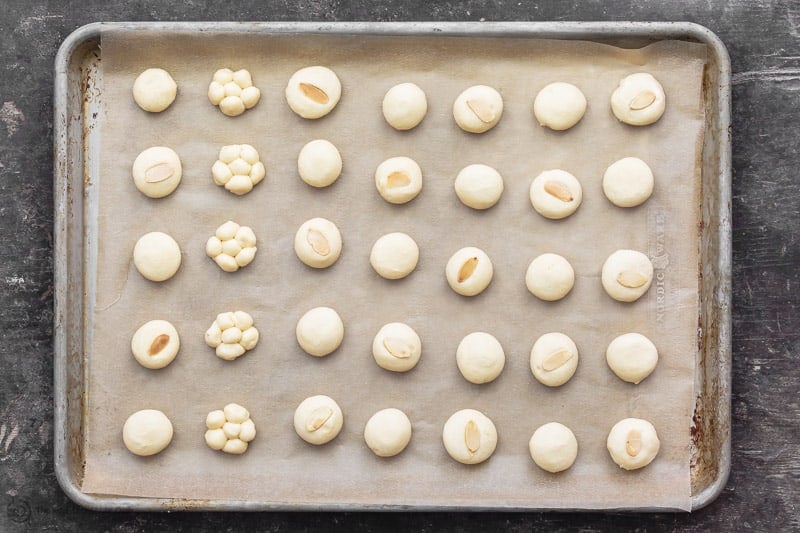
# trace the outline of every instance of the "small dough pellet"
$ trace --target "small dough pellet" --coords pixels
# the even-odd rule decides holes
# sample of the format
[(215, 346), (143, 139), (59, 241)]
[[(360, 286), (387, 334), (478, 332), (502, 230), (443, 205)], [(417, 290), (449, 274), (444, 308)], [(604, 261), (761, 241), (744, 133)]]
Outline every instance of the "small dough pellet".
[(418, 125), (424, 118), (428, 110), (426, 94), (420, 87), (413, 83), (406, 82), (396, 85), (387, 91), (382, 102), (382, 109), (384, 117), (388, 124), (397, 130), (404, 131), (412, 129)]
[(132, 175), (134, 183), (138, 190), (148, 197), (156, 199), (168, 196), (177, 188), (180, 183), (182, 175), (182, 166), (179, 157), (175, 151), (167, 147), (157, 146), (142, 151), (136, 158), (132, 167)]
[(666, 102), (664, 90), (662, 86), (655, 77), (648, 73), (635, 73), (622, 79), (612, 94), (611, 99), (611, 107), (614, 114), (621, 122), (635, 126), (645, 126), (657, 122), (662, 116), (665, 110)]
[(479, 411), (472, 409), (464, 409), (456, 412), (448, 419), (443, 428), (442, 438), (446, 450), (451, 457), (461, 463), (471, 465), (483, 462), (489, 458), (495, 450), (498, 439), (496, 427), (488, 417)]
[(165, 281), (174, 276), (181, 264), (181, 250), (176, 241), (170, 236), (162, 232), (150, 232), (139, 238), (133, 250), (133, 260), (136, 267), (142, 276), (151, 281), (160, 282)]
[(209, 412), (206, 418), (206, 424), (205, 441), (211, 449), (229, 454), (242, 455), (256, 436), (256, 428), (248, 410), (239, 404), (229, 403), (223, 409)]
[(375, 181), (378, 192), (387, 202), (394, 204), (403, 204), (412, 200), (420, 193), (422, 186), (422, 172), (418, 164), (411, 158), (400, 156), (387, 159), (378, 166), (375, 173)]
[(578, 453), (578, 442), (573, 432), (566, 426), (557, 422), (551, 422), (541, 426), (535, 430), (529, 442), (529, 452), (534, 462), (545, 471), (556, 473), (566, 470), (573, 465)]
[(493, 268), (492, 263), (487, 254), (479, 248), (473, 247), (465, 247), (454, 253), (448, 261), (445, 270), (446, 279), (451, 288), (457, 293), (464, 296), (476, 296), (485, 290), (491, 282), (493, 275)]
[(607, 438), (607, 448), (613, 460), (617, 465), (626, 470), (635, 470), (649, 465), (655, 458), (660, 448), (660, 442), (655, 428), (649, 421), (635, 418), (626, 418), (616, 423), (612, 428)]
[(370, 417), (364, 429), (364, 438), (368, 447), (379, 457), (392, 457), (397, 455), (405, 449), (410, 441), (412, 433), (412, 425), (406, 414), (401, 410), (394, 408), (386, 408), (377, 412)]
[(530, 365), (532, 373), (539, 382), (550, 387), (559, 387), (571, 379), (577, 368), (579, 360), (579, 355), (577, 347), (571, 338), (561, 332), (551, 332), (540, 336), (533, 345), (530, 356)]
[(372, 347), (373, 358), (380, 367), (390, 371), (399, 372), (406, 372), (414, 368), (420, 360), (422, 346), (420, 338), (413, 328), (404, 323), (394, 322), (383, 326), (374, 337)]
[(496, 379), (503, 370), (505, 363), (505, 353), (500, 343), (493, 335), (483, 332), (474, 332), (465, 336), (458, 345), (456, 353), (456, 360), (458, 368), (464, 378), (471, 383), (478, 384), (488, 383)]
[(572, 84), (563, 82), (554, 82), (541, 89), (536, 96), (534, 102), (534, 114), (540, 124), (556, 131), (563, 131), (572, 127), (582, 119), (585, 113), (587, 105), (586, 98), (579, 88)]
[(296, 336), (298, 343), (305, 352), (316, 357), (326, 356), (338, 349), (344, 337), (344, 325), (338, 313), (330, 307), (316, 307), (306, 312), (298, 321), (296, 327)]
[(650, 286), (653, 278), (653, 266), (649, 258), (643, 252), (622, 249), (616, 251), (609, 256), (603, 264), (601, 276), (602, 285), (609, 296), (620, 302), (632, 302), (637, 300), (646, 293)]
[(525, 280), (528, 290), (539, 299), (546, 301), (556, 301), (565, 297), (573, 289), (575, 278), (574, 270), (568, 260), (558, 254), (546, 253), (538, 256), (531, 262), (527, 270)]
[(234, 272), (248, 265), (254, 260), (257, 249), (256, 244), (256, 237), (252, 229), (247, 226), (241, 226), (233, 221), (228, 221), (217, 228), (215, 234), (208, 239), (205, 249), (208, 256), (225, 272)]
[(582, 200), (582, 187), (576, 177), (563, 170), (555, 169), (545, 171), (538, 175), (533, 181), (530, 188), (530, 201), (535, 210), (544, 217), (555, 220), (562, 219), (571, 215), (578, 209)]
[(338, 77), (331, 69), (321, 66), (313, 66), (303, 68), (295, 72), (288, 81), (285, 91), (285, 97), (290, 108), (298, 115), (307, 119), (318, 119), (330, 113), (337, 105), (341, 96), (341, 83)]
[(176, 97), (177, 91), (177, 85), (171, 75), (166, 70), (159, 68), (148, 68), (139, 75), (134, 82), (132, 91), (135, 102), (145, 111), (155, 113), (164, 111), (172, 104)]
[(254, 86), (250, 72), (244, 68), (234, 72), (228, 68), (218, 69), (214, 74), (208, 90), (208, 97), (213, 106), (218, 106), (223, 114), (233, 117), (241, 115), (247, 110), (253, 108), (258, 102), (260, 98), (260, 90)]
[(218, 159), (213, 165), (211, 170), (214, 183), (237, 195), (244, 195), (251, 191), (253, 187), (262, 181), (266, 175), (265, 165), (260, 161), (259, 152), (252, 146), (247, 144), (223, 146), (220, 150)]
[(148, 369), (160, 369), (169, 365), (176, 357), (180, 348), (180, 341), (178, 333), (174, 326), (169, 322), (164, 320), (151, 320), (140, 326), (134, 334), (131, 341), (131, 350), (134, 357), (139, 364)]
[(256, 347), (259, 339), (259, 333), (254, 324), (252, 316), (245, 311), (237, 311), (219, 313), (215, 320), (205, 333), (205, 341), (208, 346), (214, 348), (217, 357), (227, 361), (235, 360)]
[(330, 397), (323, 395), (315, 395), (307, 398), (301, 402), (295, 410), (293, 422), (296, 433), (305, 441), (314, 445), (323, 445), (334, 439), (340, 432), (343, 426), (343, 413), (338, 404)]
[(382, 235), (373, 245), (370, 255), (370, 262), (374, 270), (383, 278), (391, 280), (401, 279), (407, 276), (416, 268), (419, 258), (419, 248), (415, 241), (407, 234), (399, 232)]
[(124, 424), (122, 432), (123, 441), (127, 449), (132, 453), (139, 456), (150, 456), (161, 452), (170, 444), (173, 436), (173, 427), (170, 420), (162, 411), (153, 409), (144, 409), (130, 415)]
[(633, 157), (627, 157), (617, 161), (609, 166), (604, 174), (602, 184), (604, 193), (610, 202), (619, 207), (634, 207), (642, 204), (652, 195), (654, 184), (654, 177), (651, 169), (643, 160)]
[(495, 127), (502, 117), (503, 109), (503, 99), (499, 92), (494, 88), (484, 85), (476, 85), (466, 89), (455, 99), (453, 106), (453, 115), (456, 122), (462, 130), (472, 133), (483, 133)]
[(308, 142), (301, 150), (298, 157), (298, 172), (302, 180), (310, 186), (319, 188), (331, 185), (340, 177), (343, 165), (342, 159), (339, 151), (331, 142), (323, 139), (319, 139)]
[(606, 352), (607, 364), (620, 379), (627, 382), (637, 384), (649, 376), (654, 370), (658, 361), (658, 352), (654, 344), (644, 335), (637, 333), (628, 333), (616, 337), (608, 346)]
[(478, 164), (472, 164), (462, 169), (457, 176), (454, 183), (455, 192), (461, 202), (465, 205), (477, 210), (489, 209), (498, 202), (504, 190), (503, 178), (498, 171), (488, 165)]
[(326, 268), (334, 264), (338, 259), (342, 250), (342, 239), (338, 227), (332, 222), (324, 218), (317, 217), (308, 220), (302, 224), (296, 233), (294, 241), (294, 247), (297, 257), (305, 264), (313, 268)]

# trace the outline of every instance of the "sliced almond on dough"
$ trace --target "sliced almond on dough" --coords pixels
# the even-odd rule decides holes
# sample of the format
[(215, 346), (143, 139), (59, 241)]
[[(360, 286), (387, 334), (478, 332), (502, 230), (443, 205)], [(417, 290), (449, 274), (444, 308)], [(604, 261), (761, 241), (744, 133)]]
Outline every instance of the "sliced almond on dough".
[(148, 355), (153, 356), (157, 355), (160, 352), (166, 347), (170, 340), (170, 336), (167, 334), (161, 334), (156, 337), (151, 344), (148, 351)]
[(550, 354), (543, 360), (542, 365), (543, 370), (549, 372), (558, 369), (571, 359), (574, 355), (572, 352), (566, 349), (560, 349)]
[(471, 454), (476, 453), (480, 447), (481, 435), (480, 430), (477, 425), (473, 420), (469, 420), (465, 427), (465, 443), (468, 450)]
[(457, 278), (458, 283), (461, 283), (468, 279), (474, 272), (477, 267), (479, 261), (477, 257), (471, 257), (465, 261), (459, 270)]
[(388, 188), (396, 188), (408, 186), (411, 182), (410, 178), (405, 172), (399, 171), (394, 171), (389, 174), (386, 180), (386, 184)]
[(394, 357), (401, 359), (409, 358), (412, 354), (412, 347), (401, 339), (393, 337), (388, 337), (383, 339), (382, 343), (385, 349)]
[(637, 456), (641, 450), (642, 444), (642, 437), (641, 432), (637, 429), (631, 429), (628, 434), (626, 440), (626, 445), (625, 445), (627, 454), (633, 457)]
[(310, 432), (314, 432), (324, 425), (333, 414), (333, 410), (327, 406), (320, 406), (313, 410), (309, 416), (306, 423), (306, 430)]
[(168, 163), (159, 163), (148, 168), (145, 172), (145, 183), (157, 183), (165, 180), (171, 177), (175, 173), (175, 169)]
[(627, 270), (619, 273), (617, 277), (617, 282), (621, 285), (628, 288), (637, 288), (641, 287), (647, 283), (647, 277), (637, 271), (631, 270)]
[(304, 95), (311, 100), (317, 103), (322, 104), (327, 104), (329, 101), (329, 97), (325, 91), (314, 85), (309, 83), (301, 82), (299, 86)]
[(466, 104), (481, 121), (485, 123), (490, 123), (495, 119), (496, 115), (494, 108), (489, 102), (481, 99), (474, 99), (472, 100), (467, 100)]
[(570, 202), (574, 199), (571, 191), (568, 186), (561, 182), (556, 180), (547, 180), (544, 184), (544, 191), (564, 202)]
[(312, 228), (308, 230), (307, 237), (307, 241), (314, 251), (316, 253), (322, 256), (327, 256), (330, 252), (330, 244), (328, 240), (321, 231)]
[(634, 111), (644, 109), (650, 106), (656, 99), (656, 94), (649, 90), (644, 90), (636, 95), (629, 103), (629, 108)]

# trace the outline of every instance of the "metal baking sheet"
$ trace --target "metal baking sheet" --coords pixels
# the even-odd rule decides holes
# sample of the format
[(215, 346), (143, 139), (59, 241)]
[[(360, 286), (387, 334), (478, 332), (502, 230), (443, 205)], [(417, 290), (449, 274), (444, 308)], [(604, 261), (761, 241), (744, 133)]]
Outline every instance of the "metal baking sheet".
[[(213, 24), (214, 31), (421, 35), (515, 35), (539, 38), (592, 40), (620, 46), (637, 47), (661, 39), (682, 39), (706, 44), (709, 48), (708, 67), (705, 72), (706, 133), (703, 150), (700, 273), (701, 277), (697, 372), (695, 388), (698, 394), (694, 413), (692, 476), (692, 508), (699, 508), (717, 495), (724, 485), (729, 466), (730, 252), (730, 143), (728, 135), (729, 103), (729, 70), (725, 49), (708, 30), (689, 24), (520, 23), (474, 24), (390, 24), (348, 23), (331, 25), (297, 24)], [(97, 154), (92, 145), (92, 130), (102, 91), (100, 32), (109, 25), (97, 24), (79, 29), (64, 43), (56, 62), (56, 284), (56, 465), (59, 479), (69, 495), (81, 504), (94, 508), (183, 509), (267, 509), (277, 507), (269, 502), (131, 498), (84, 494), (80, 489), (83, 471), (82, 437), (85, 426), (85, 329), (84, 302), (92, 285), (85, 282), (93, 269), (84, 264), (84, 249), (91, 245), (85, 223), (93, 217), (91, 177), (97, 173)], [(212, 27), (203, 24), (151, 24), (153, 29), (201, 31)], [(325, 508), (344, 509), (354, 507), (333, 503)], [(116, 24), (114, 28), (134, 28), (138, 25)]]

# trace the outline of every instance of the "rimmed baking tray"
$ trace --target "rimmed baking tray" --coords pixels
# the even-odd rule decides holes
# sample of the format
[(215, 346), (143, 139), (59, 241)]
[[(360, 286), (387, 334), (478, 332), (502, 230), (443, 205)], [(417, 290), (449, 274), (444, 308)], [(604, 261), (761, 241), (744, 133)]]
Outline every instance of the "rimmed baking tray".
[[(67, 494), (77, 503), (94, 509), (181, 510), (264, 510), (288, 507), (265, 501), (191, 500), (172, 498), (133, 498), (82, 493), (81, 489), (84, 469), (83, 433), (86, 421), (86, 301), (93, 297), (88, 279), (95, 266), (86, 264), (85, 250), (92, 245), (87, 221), (96, 216), (91, 179), (98, 169), (98, 146), (93, 132), (102, 96), (101, 35), (104, 29), (135, 30), (145, 26), (155, 30), (193, 32), (347, 34), (384, 35), (517, 36), (546, 39), (586, 40), (633, 48), (660, 40), (673, 39), (704, 43), (709, 51), (704, 77), (706, 127), (702, 155), (702, 195), (700, 240), (698, 342), (695, 381), (696, 396), (692, 428), (691, 507), (696, 510), (712, 501), (723, 488), (730, 468), (730, 278), (731, 271), (730, 166), (730, 68), (726, 50), (717, 37), (707, 29), (690, 23), (346, 23), (328, 24), (306, 23), (113, 23), (98, 23), (78, 29), (66, 39), (56, 58), (55, 95), (55, 268), (56, 286), (55, 315), (55, 462), (58, 479)], [(348, 510), (367, 507), (333, 503), (322, 506), (292, 506), (287, 508)], [(459, 509), (458, 505), (443, 507), (416, 506), (411, 509)], [(410, 509), (375, 503), (370, 509)], [(543, 510), (532, 505), (518, 510)]]

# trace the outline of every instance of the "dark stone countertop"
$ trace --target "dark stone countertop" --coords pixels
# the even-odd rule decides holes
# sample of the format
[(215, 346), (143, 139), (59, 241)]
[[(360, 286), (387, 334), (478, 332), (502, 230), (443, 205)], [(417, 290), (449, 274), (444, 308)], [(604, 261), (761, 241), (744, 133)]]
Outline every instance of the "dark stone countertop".
[[(180, 2), (97, 0), (56, 2), (7, 0), (0, 7), (0, 55), (4, 73), (0, 78), (0, 254), (0, 321), (3, 327), (0, 354), (0, 531), (116, 531), (343, 530), (384, 530), (527, 531), (536, 527), (551, 530), (800, 530), (800, 369), (800, 317), (797, 310), (800, 219), (798, 128), (800, 121), (800, 4), (795, 0), (618, 1), (614, 2), (506, 1), (450, 1), (446, 2), (371, 0)], [(399, 513), (99, 513), (86, 510), (69, 501), (56, 482), (53, 461), (53, 197), (52, 188), (53, 64), (57, 47), (75, 28), (93, 21), (287, 20), (474, 21), (481, 20), (590, 20), (693, 21), (706, 26), (720, 36), (730, 51), (733, 69), (733, 289), (733, 444), (731, 476), (722, 495), (708, 507), (692, 514)]]

